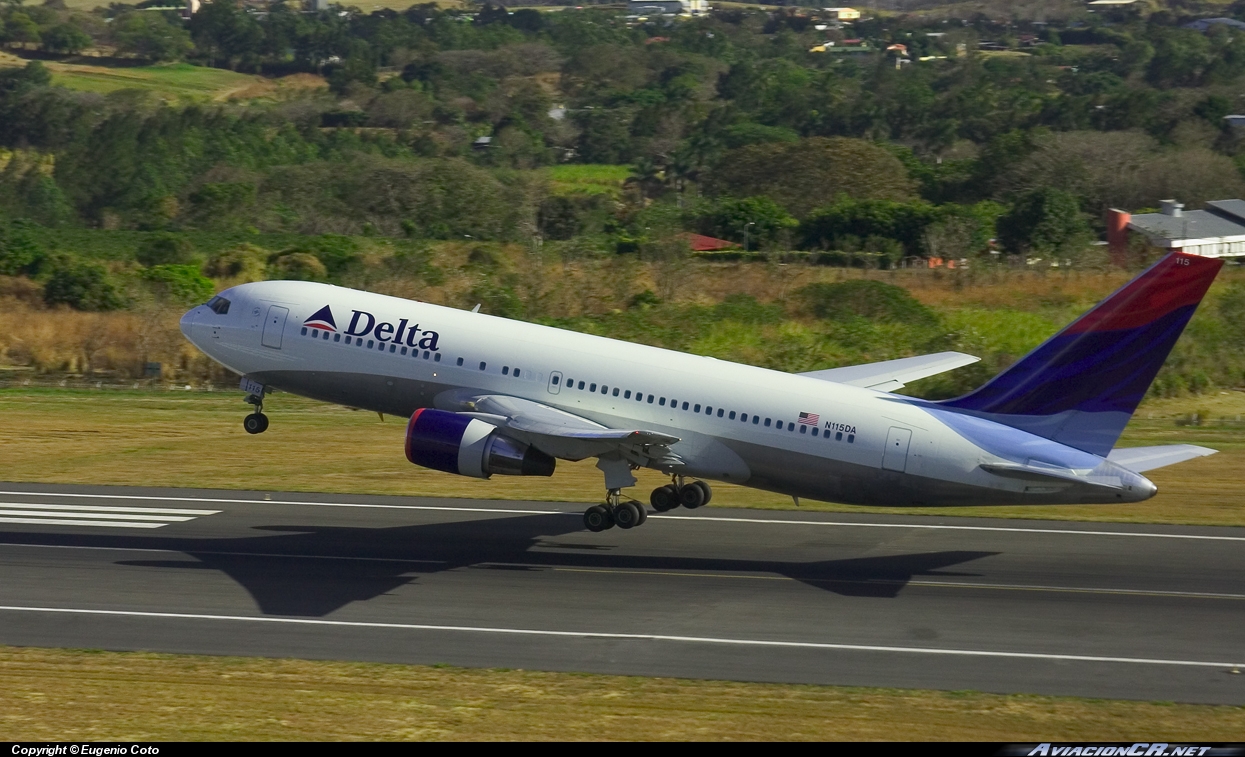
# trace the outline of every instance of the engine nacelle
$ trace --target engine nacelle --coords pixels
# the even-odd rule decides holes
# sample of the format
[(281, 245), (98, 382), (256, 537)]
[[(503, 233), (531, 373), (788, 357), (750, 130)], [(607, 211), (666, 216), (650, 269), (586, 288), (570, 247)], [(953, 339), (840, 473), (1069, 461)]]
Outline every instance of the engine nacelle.
[(551, 476), (555, 468), (555, 459), (532, 446), (500, 435), (496, 426), (461, 414), (433, 409), (420, 409), (415, 412), (408, 424), (405, 446), (407, 460), (417, 465), (449, 473), (488, 479), (492, 474), (535, 476)]

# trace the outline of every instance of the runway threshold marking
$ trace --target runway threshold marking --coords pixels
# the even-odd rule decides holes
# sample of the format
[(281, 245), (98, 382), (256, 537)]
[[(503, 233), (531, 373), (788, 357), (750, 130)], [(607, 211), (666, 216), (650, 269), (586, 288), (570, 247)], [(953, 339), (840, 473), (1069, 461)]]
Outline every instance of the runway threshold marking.
[(656, 634), (554, 630), (330, 620), (322, 619), (157, 612), (26, 606), (0, 606), (0, 611), (51, 614), (101, 616), (278, 624), (348, 628), (474, 633), (500, 635), (592, 639), (612, 639), (628, 641), (659, 641), (734, 646), (891, 653), (992, 658), (1155, 665), (1186, 667), (1239, 669), (1245, 662), (1229, 662), (1023, 652), (855, 644), (823, 642), (767, 640)]
[[(1020, 527), (925, 524), (882, 523), (708, 516), (664, 515), (649, 515), (650, 518), (686, 523), (704, 521), (726, 523), (875, 528), (1053, 534), (1066, 535), (1180, 539), (1211, 541), (1245, 542), (1245, 536), (1225, 536), (1215, 535)], [(270, 500), (140, 495), (117, 495), (44, 492), (0, 491), (0, 495), (186, 502), (198, 502), (218, 504), (273, 505), (350, 508), (544, 515), (553, 514), (580, 516), (580, 511), (417, 505), (396, 505), (373, 503), (352, 503), (282, 500)]]
[(214, 515), (222, 511), (215, 510), (114, 506), (69, 505), (19, 502), (0, 502), (0, 523), (150, 529), (163, 527), (172, 523), (191, 521), (198, 517)]

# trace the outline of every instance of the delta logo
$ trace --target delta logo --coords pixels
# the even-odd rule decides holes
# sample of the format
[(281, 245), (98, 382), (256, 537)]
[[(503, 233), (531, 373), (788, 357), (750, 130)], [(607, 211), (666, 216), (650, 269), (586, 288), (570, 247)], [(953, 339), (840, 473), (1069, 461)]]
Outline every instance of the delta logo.
[[(352, 317), (344, 333), (346, 336), (360, 338), (369, 336), (381, 343), (404, 344), (410, 348), (426, 350), (434, 352), (438, 351), (439, 333), (432, 330), (421, 330), (419, 324), (410, 325), (409, 319), (400, 319), (396, 325), (388, 322), (378, 321), (375, 315), (365, 311), (352, 310)], [(327, 332), (337, 333), (338, 329), (330, 308), (326, 305), (303, 322), (306, 327)]]
[(326, 305), (307, 319), (303, 324), (310, 328), (336, 333), (337, 329), (330, 307)]

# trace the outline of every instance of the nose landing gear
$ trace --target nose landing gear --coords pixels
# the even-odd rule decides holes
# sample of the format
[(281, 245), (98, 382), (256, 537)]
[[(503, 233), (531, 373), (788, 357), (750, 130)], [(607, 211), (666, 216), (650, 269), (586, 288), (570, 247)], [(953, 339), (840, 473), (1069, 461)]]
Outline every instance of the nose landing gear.
[(262, 412), (263, 406), (262, 395), (249, 394), (245, 401), (255, 406), (255, 411), (245, 417), (243, 422), (244, 430), (250, 434), (256, 434), (263, 433), (269, 427), (269, 421), (267, 416)]

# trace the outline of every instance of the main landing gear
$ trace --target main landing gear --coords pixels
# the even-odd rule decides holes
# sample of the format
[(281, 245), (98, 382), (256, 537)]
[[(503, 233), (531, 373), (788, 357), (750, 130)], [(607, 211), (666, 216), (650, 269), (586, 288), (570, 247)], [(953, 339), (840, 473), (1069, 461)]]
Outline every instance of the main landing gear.
[(712, 496), (712, 490), (706, 482), (698, 480), (690, 483), (685, 483), (682, 476), (675, 476), (670, 484), (655, 489), (650, 496), (650, 502), (655, 509), (660, 512), (665, 512), (680, 506), (690, 509), (695, 509), (709, 503)]
[(255, 406), (255, 411), (244, 418), (243, 425), (246, 432), (250, 434), (256, 434), (263, 433), (269, 427), (269, 421), (267, 416), (262, 412), (263, 406), (263, 400), (261, 395), (251, 394), (246, 397), (246, 402)]
[[(641, 525), (647, 520), (647, 509), (641, 504), (632, 500), (622, 501), (620, 489), (613, 489), (608, 492), (607, 502), (587, 509), (584, 514), (584, 523), (589, 530), (595, 532), (603, 531), (616, 525), (621, 528), (628, 529)], [(660, 513), (681, 506), (694, 510), (708, 503), (712, 495), (712, 491), (708, 484), (702, 481), (684, 483), (682, 476), (674, 476), (672, 483), (654, 490), (650, 498), (651, 506)]]
[(640, 503), (630, 500), (622, 501), (620, 489), (613, 489), (608, 492), (606, 503), (589, 507), (584, 514), (584, 524), (590, 531), (597, 532), (603, 531), (616, 525), (621, 528), (628, 529), (641, 525), (647, 520), (647, 510)]

